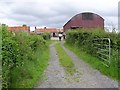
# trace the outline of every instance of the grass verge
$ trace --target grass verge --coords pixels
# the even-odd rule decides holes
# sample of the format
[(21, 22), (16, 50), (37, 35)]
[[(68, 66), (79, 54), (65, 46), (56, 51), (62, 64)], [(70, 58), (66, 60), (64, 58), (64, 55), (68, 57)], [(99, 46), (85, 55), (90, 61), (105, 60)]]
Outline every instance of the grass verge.
[(14, 77), (12, 81), (13, 82), (14, 82), (12, 85), (12, 87), (17, 88), (33, 88), (36, 83), (41, 80), (42, 80), (43, 75), (44, 71), (46, 68), (48, 64), (49, 57), (50, 53), (49, 55), (49, 48), (47, 47), (43, 47), (45, 48), (41, 50), (40, 48), (37, 50), (34, 56), (36, 59), (37, 57), (37, 59), (33, 61), (33, 60), (30, 61), (26, 60), (24, 64), (25, 65), (20, 68), (16, 68), (12, 71), (13, 73), (12, 77), (13, 76)]
[(107, 67), (103, 65), (101, 60), (95, 57), (91, 56), (91, 55), (84, 52), (80, 50), (81, 49), (74, 46), (69, 45), (65, 43), (65, 45), (64, 43), (65, 47), (72, 51), (81, 59), (88, 63), (94, 68), (98, 70), (103, 74), (111, 78), (118, 80), (118, 70), (117, 66), (112, 62), (114, 62), (112, 59), (110, 67)]
[(57, 43), (55, 46), (57, 51), (60, 63), (64, 68), (68, 75), (69, 75), (73, 76), (76, 71), (76, 70), (72, 61), (72, 60), (63, 49), (60, 45), (60, 43)]

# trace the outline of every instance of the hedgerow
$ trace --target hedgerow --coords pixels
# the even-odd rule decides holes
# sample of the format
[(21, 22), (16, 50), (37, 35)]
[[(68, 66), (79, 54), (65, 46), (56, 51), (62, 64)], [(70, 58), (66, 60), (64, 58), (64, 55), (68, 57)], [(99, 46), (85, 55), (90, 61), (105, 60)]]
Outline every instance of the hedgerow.
[(104, 38), (110, 38), (111, 40), (111, 47), (115, 49), (119, 48), (116, 46), (118, 46), (117, 41), (118, 43), (118, 34), (114, 33), (103, 32), (105, 31), (98, 29), (91, 30), (83, 29), (81, 30), (71, 30), (67, 32), (67, 33), (66, 43), (73, 45), (74, 45), (81, 48), (82, 50), (90, 54), (94, 54), (94, 53), (93, 49), (94, 51), (92, 44), (93, 46), (93, 40), (92, 42), (93, 39)]
[[(28, 79), (29, 78), (33, 76), (26, 70), (29, 70), (25, 67), (27, 67), (26, 62), (30, 62), (34, 65), (36, 63), (38, 63), (38, 57), (36, 57), (36, 52), (40, 52), (38, 53), (41, 54), (42, 54), (45, 48), (47, 47), (46, 40), (48, 40), (48, 38), (47, 39), (43, 37), (49, 37), (47, 35), (49, 34), (42, 35), (44, 36), (34, 35), (30, 35), (25, 32), (10, 32), (7, 30), (7, 26), (3, 25), (2, 26), (2, 57), (2, 87), (5, 88), (14, 88), (15, 85), (19, 87), (24, 87), (25, 87), (24, 85), (22, 86), (22, 83), (21, 85), (15, 82), (22, 82), (17, 80), (23, 79), (22, 78), (22, 76), (25, 77), (25, 76), (27, 77), (28, 75)], [(18, 73), (20, 74), (16, 74), (16, 72)], [(31, 68), (31, 66), (28, 67)], [(40, 56), (42, 55), (38, 55)], [(35, 67), (37, 68), (37, 66)], [(24, 70), (25, 68), (25, 72)], [(37, 70), (39, 69), (35, 69)]]

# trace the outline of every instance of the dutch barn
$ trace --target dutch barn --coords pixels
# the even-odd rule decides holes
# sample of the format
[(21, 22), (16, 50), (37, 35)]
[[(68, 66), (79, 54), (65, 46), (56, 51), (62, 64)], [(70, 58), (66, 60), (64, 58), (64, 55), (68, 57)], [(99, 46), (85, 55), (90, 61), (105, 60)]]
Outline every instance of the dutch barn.
[(85, 13), (81, 13), (74, 16), (63, 26), (64, 31), (66, 31), (70, 29), (83, 28), (89, 28), (87, 29), (92, 28), (99, 28), (104, 29), (104, 19), (100, 16), (97, 14), (89, 12), (83, 12)]

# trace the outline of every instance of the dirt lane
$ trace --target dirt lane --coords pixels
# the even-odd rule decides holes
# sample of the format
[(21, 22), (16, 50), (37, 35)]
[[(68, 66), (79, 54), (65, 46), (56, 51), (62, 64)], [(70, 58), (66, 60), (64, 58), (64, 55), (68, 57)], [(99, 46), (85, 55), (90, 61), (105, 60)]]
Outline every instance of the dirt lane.
[(45, 74), (46, 80), (41, 83), (41, 84), (36, 87), (37, 88), (61, 88), (64, 87), (62, 88), (66, 87), (66, 83), (64, 79), (65, 79), (65, 73), (63, 69), (64, 68), (59, 65), (59, 60), (56, 50), (54, 46), (55, 42), (54, 44), (50, 45), (50, 54), (51, 52), (49, 64), (46, 71), (45, 70)]
[(50, 53), (51, 53), (50, 57), (49, 64), (45, 72), (45, 76), (46, 78), (42, 83), (38, 84), (35, 88), (117, 88), (118, 86), (117, 82), (113, 80), (112, 80), (107, 77), (103, 75), (98, 71), (93, 69), (87, 64), (81, 60), (73, 53), (64, 47), (63, 42), (63, 40), (61, 46), (69, 56), (73, 59), (73, 63), (74, 63), (76, 68), (79, 72), (79, 76), (76, 74), (75, 73), (73, 77), (80, 77), (76, 79), (78, 80), (74, 80), (74, 78), (68, 77), (65, 72), (63, 67), (60, 65), (58, 56), (56, 50), (54, 46), (56, 43), (51, 44), (50, 47)]

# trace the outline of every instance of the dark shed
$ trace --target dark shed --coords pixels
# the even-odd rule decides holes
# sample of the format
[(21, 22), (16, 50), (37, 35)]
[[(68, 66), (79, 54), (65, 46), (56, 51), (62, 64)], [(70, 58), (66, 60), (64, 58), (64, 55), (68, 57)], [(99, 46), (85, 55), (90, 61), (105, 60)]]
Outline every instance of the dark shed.
[(70, 29), (83, 28), (101, 28), (103, 31), (104, 27), (104, 19), (100, 16), (97, 14), (89, 12), (83, 12), (85, 13), (81, 13), (74, 16), (63, 26), (64, 31), (66, 31)]

